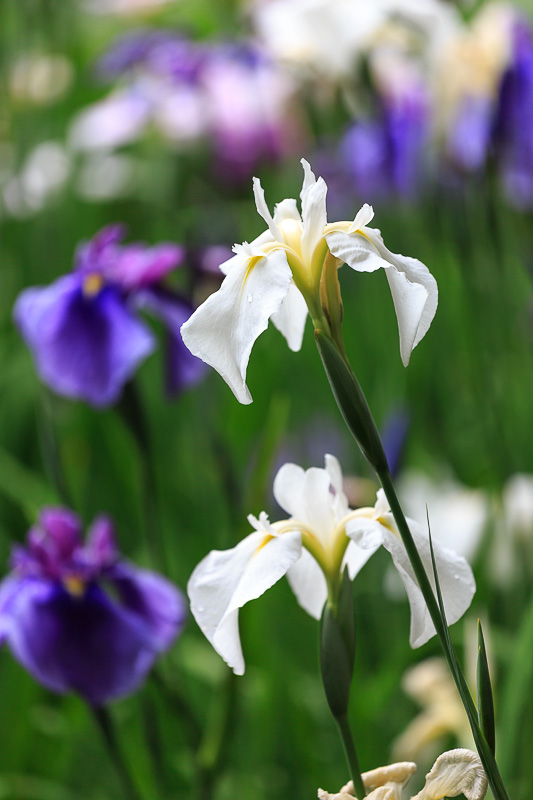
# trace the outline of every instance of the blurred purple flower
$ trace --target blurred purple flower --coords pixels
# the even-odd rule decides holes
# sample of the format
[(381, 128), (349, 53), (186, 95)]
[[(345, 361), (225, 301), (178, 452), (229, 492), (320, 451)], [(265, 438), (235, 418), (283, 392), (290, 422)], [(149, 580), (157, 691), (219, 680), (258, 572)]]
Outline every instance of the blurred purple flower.
[(257, 46), (248, 43), (194, 42), (169, 30), (141, 30), (120, 38), (96, 66), (100, 76), (114, 80), (122, 76), (121, 85), (101, 101), (82, 110), (73, 121), (70, 133), (72, 147), (82, 150), (117, 147), (140, 138), (151, 124), (165, 137), (176, 146), (188, 146), (192, 141), (208, 140), (214, 160), (216, 172), (226, 180), (238, 181), (249, 178), (258, 162), (276, 160), (291, 150), (302, 131), (294, 105), (295, 85), (287, 74), (276, 67)]
[(186, 616), (186, 602), (181, 592), (171, 583), (156, 573), (139, 569), (122, 560), (116, 548), (113, 525), (107, 517), (98, 517), (90, 529), (86, 543), (82, 543), (82, 525), (76, 514), (64, 508), (49, 508), (42, 510), (37, 524), (29, 530), (26, 546), (15, 546), (11, 559), (13, 571), (0, 585), (0, 641), (7, 643), (16, 659), (44, 686), (59, 693), (76, 692), (91, 704), (100, 705), (135, 691), (142, 683), (158, 655), (169, 648), (183, 626)]
[(151, 247), (138, 243), (121, 245), (126, 230), (120, 225), (110, 225), (103, 229), (90, 241), (77, 249), (75, 270), (47, 287), (29, 288), (22, 292), (15, 305), (14, 314), (15, 320), (34, 357), (39, 374), (43, 381), (59, 394), (84, 400), (96, 406), (108, 406), (117, 401), (127, 380), (131, 378), (139, 365), (154, 349), (154, 337), (137, 313), (144, 308), (161, 320), (167, 332), (167, 387), (172, 393), (192, 384), (204, 374), (204, 367), (182, 346), (179, 328), (188, 318), (193, 310), (190, 304), (178, 295), (162, 288), (161, 281), (183, 261), (184, 248), (168, 243)]
[(457, 113), (453, 124), (448, 134), (446, 145), (447, 155), (453, 165), (466, 172), (478, 171), (484, 167), (490, 150), (494, 123), (494, 100), (489, 96), (477, 94), (465, 97)]
[(514, 25), (511, 61), (504, 75), (501, 87), (497, 114), (496, 133), (503, 185), (509, 201), (520, 209), (533, 209), (533, 29), (522, 19)]
[(343, 137), (340, 146), (341, 158), (354, 181), (357, 194), (363, 198), (376, 199), (392, 195), (411, 199), (418, 193), (421, 182), (425, 146), (427, 142), (429, 119), (425, 93), (418, 86), (400, 95), (396, 94), (382, 97), (380, 115), (375, 119), (356, 122)]

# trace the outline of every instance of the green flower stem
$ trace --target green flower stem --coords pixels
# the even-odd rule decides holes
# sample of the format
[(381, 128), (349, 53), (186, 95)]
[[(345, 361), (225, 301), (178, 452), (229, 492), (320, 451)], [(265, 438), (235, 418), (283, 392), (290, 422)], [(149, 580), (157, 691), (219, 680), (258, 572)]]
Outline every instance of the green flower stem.
[(477, 712), (466, 681), (451, 642), (446, 621), (440, 610), (439, 605), (415, 544), (396, 494), (378, 431), (365, 397), (345, 354), (344, 344), (333, 339), (330, 329), (318, 325), (315, 334), (318, 349), (334, 396), (344, 419), (366, 458), (377, 474), (385, 493), (419, 585), (467, 714), (479, 755), (485, 769), (495, 800), (510, 800), (494, 757), (479, 725)]
[(205, 727), (204, 734), (196, 755), (196, 777), (193, 797), (197, 800), (210, 800), (214, 794), (217, 778), (223, 767), (223, 759), (226, 746), (229, 741), (229, 735), (234, 717), (235, 707), (235, 675), (229, 670), (223, 685), (216, 694), (210, 716)]
[(120, 748), (112, 718), (107, 709), (103, 706), (89, 706), (91, 710), (100, 733), (104, 742), (105, 748), (115, 768), (117, 774), (122, 785), (124, 797), (128, 800), (140, 800), (140, 796), (131, 776), (126, 762)]
[(367, 795), (362, 778), (357, 755), (349, 723), (347, 713), (334, 718), (336, 723), (342, 740), (347, 761), (349, 765), (351, 778), (354, 785), (354, 795), (360, 800)]
[(510, 800), (492, 752), (479, 726), (478, 715), (465, 678), (450, 640), (446, 624), (443, 619), (429, 579), (413, 539), (395, 491), (391, 476), (388, 470), (377, 473), (385, 493), (397, 526), (438, 636), (468, 717), (475, 743), (487, 775), (495, 800)]

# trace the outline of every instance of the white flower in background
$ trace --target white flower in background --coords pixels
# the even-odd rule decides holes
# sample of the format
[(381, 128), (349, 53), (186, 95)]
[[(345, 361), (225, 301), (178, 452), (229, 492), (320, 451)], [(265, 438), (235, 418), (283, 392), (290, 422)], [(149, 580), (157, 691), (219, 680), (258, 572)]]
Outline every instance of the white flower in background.
[(450, 12), (448, 4), (434, 0), (322, 0), (272, 0), (268, 2), (256, 2), (252, 8), (252, 19), (258, 34), (273, 57), (284, 63), (330, 80), (352, 79), (357, 60), (369, 50), (385, 24), (392, 19), (405, 21), (407, 30), (415, 28), (424, 34), (444, 25)]
[[(462, 794), (469, 800), (483, 800), (487, 790), (487, 779), (478, 755), (468, 749), (456, 749), (445, 752), (438, 757), (431, 771), (427, 774), (424, 788), (410, 800), (442, 800), (447, 797), (451, 798)], [(368, 800), (401, 800), (402, 789), (416, 770), (416, 764), (411, 762), (401, 762), (361, 774), (365, 788), (371, 790), (366, 796)], [(336, 795), (318, 789), (318, 800), (354, 800), (354, 784), (350, 781)]]
[(15, 173), (7, 171), (4, 175), (0, 175), (0, 191), (5, 209), (8, 214), (20, 218), (27, 218), (40, 211), (51, 200), (62, 191), (70, 176), (72, 164), (70, 155), (61, 143), (53, 141), (45, 141), (36, 146), (27, 156), (19, 172)]
[(440, 479), (431, 479), (423, 472), (412, 470), (402, 474), (397, 485), (398, 495), (407, 514), (416, 519), (425, 519), (427, 509), (432, 536), (462, 555), (469, 561), (476, 555), (488, 522), (490, 509), (489, 497), (483, 489), (472, 489), (460, 483), (445, 473)]
[[(214, 648), (237, 674), (244, 673), (244, 662), (238, 628), (238, 612), (247, 602), (260, 596), (285, 575), (300, 605), (314, 618), (319, 619), (330, 587), (336, 587), (346, 564), (351, 580), (381, 544), (389, 551), (405, 585), (411, 608), (411, 644), (416, 647), (428, 640), (435, 632), (419, 588), (414, 578), (406, 552), (384, 498), (379, 493), (376, 507), (351, 511), (342, 488), (342, 474), (338, 461), (327, 454), (324, 469), (312, 468), (306, 471), (294, 464), (285, 464), (276, 475), (273, 490), (275, 499), (291, 517), (271, 524), (263, 511), (257, 519), (250, 515), (249, 522), (255, 530), (235, 547), (226, 551), (212, 551), (196, 567), (188, 583), (191, 610), (199, 626)], [(472, 572), (464, 559), (435, 543), (435, 555), (449, 623), (456, 621), (470, 604), (475, 588)], [(428, 538), (414, 521), (407, 520), (426, 569), (430, 563)]]
[(8, 83), (11, 96), (16, 101), (32, 103), (38, 105), (47, 105), (58, 101), (67, 91), (71, 86), (74, 76), (74, 66), (64, 55), (54, 54), (27, 53), (19, 56), (9, 70)]
[(425, 660), (409, 668), (402, 677), (402, 689), (422, 707), (422, 711), (409, 723), (403, 733), (395, 739), (393, 746), (393, 757), (400, 759), (413, 759), (419, 761), (425, 761), (435, 757), (435, 749), (442, 740), (452, 735), (462, 744), (472, 744), (472, 736), (467, 717), (451, 675), (443, 658), (435, 657)]
[(246, 383), (246, 370), (253, 343), (267, 327), (269, 318), (285, 337), (291, 350), (296, 351), (301, 347), (308, 306), (312, 316), (320, 308), (319, 287), (324, 261), (328, 252), (337, 259), (337, 266), (344, 262), (358, 272), (372, 272), (380, 268), (385, 269), (398, 321), (402, 362), (407, 365), (411, 352), (427, 332), (436, 311), (438, 291), (435, 279), (419, 260), (391, 253), (385, 246), (379, 230), (367, 227), (374, 215), (371, 207), (365, 204), (353, 220), (327, 224), (326, 203), (327, 186), (322, 178), (316, 179), (307, 161), (303, 159), (304, 178), (301, 194), (301, 215), (294, 199), (286, 199), (276, 205), (273, 217), (268, 208), (260, 181), (254, 177), (253, 187), (257, 211), (267, 224), (267, 230), (252, 242), (234, 246), (235, 256), (220, 267), (226, 276), (219, 291), (210, 296), (194, 313), (181, 329), (183, 340), (192, 353), (216, 369), (228, 384), (241, 403), (250, 403), (252, 399)]
[(533, 555), (533, 474), (518, 473), (509, 478), (503, 488), (501, 506), (496, 515), (495, 530), (490, 557), (491, 573), (496, 583), (501, 586), (507, 586), (515, 582), (520, 574), (525, 581), (530, 580)]

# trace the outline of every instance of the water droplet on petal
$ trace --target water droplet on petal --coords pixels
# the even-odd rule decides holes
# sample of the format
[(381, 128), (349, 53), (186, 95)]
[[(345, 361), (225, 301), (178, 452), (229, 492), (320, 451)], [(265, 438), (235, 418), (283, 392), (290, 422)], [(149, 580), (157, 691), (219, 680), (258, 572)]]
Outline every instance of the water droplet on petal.
[(247, 299), (248, 303), (251, 303), (253, 299), (253, 295), (252, 294), (248, 294)]

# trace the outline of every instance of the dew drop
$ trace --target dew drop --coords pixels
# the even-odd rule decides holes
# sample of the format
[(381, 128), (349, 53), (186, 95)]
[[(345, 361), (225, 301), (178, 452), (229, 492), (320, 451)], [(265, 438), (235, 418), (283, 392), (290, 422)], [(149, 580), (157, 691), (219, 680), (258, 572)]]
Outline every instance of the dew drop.
[(248, 294), (247, 299), (248, 303), (251, 303), (253, 299), (253, 295), (252, 294)]

